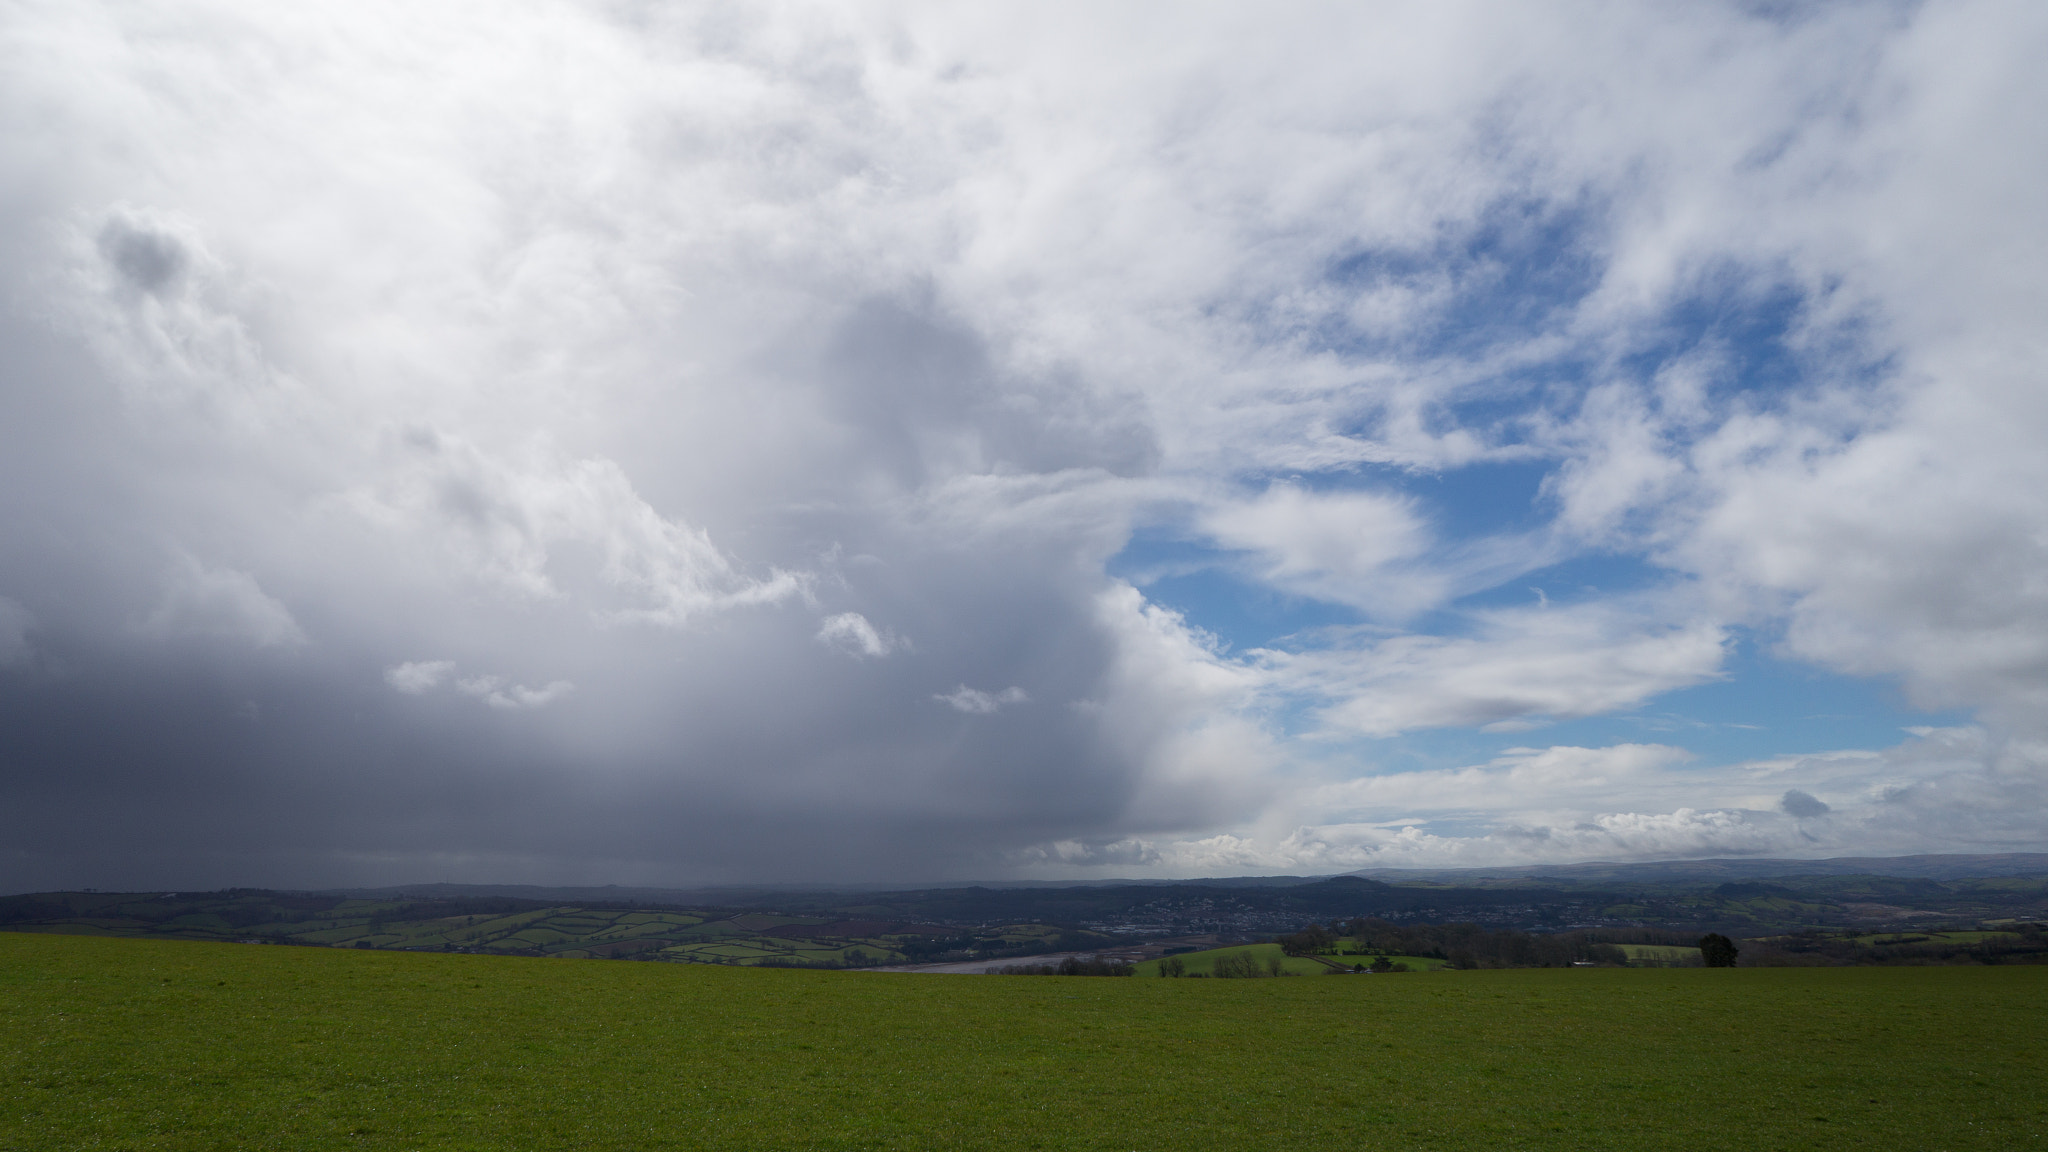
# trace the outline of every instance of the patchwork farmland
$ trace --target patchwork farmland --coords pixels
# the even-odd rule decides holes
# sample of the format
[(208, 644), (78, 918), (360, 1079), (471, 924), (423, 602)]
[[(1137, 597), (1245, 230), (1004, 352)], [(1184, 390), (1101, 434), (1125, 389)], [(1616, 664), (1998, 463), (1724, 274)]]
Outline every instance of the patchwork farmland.
[(752, 966), (847, 968), (913, 961), (964, 943), (993, 956), (1025, 955), (1102, 938), (1035, 923), (970, 929), (907, 920), (708, 909), (673, 910), (579, 905), (531, 905), (517, 900), (387, 901), (269, 892), (230, 892), (200, 894), (54, 893), (0, 900), (9, 931), (571, 958), (631, 959)]

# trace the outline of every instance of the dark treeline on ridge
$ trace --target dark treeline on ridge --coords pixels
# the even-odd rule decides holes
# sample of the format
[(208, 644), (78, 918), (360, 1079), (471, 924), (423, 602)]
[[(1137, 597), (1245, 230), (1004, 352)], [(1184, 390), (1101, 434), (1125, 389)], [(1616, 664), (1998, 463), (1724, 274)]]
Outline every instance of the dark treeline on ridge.
[[(1630, 960), (1625, 951), (1596, 932), (1532, 933), (1513, 929), (1489, 930), (1471, 923), (1431, 924), (1399, 924), (1375, 918), (1360, 918), (1327, 926), (1315, 925), (1278, 939), (1287, 954), (1305, 956), (1325, 954), (1347, 941), (1363, 954), (1421, 956), (1444, 960), (1455, 969), (1561, 967), (1577, 964), (1626, 965)], [(1644, 943), (1690, 944), (1698, 938), (1659, 932), (1656, 940)]]
[(1995, 932), (1971, 931), (1912, 930), (1859, 936), (1813, 932), (1741, 941), (1744, 952), (1738, 963), (1743, 966), (1818, 966), (1873, 965), (1890, 966), (2048, 964), (2048, 926), (2038, 923), (2012, 923)]

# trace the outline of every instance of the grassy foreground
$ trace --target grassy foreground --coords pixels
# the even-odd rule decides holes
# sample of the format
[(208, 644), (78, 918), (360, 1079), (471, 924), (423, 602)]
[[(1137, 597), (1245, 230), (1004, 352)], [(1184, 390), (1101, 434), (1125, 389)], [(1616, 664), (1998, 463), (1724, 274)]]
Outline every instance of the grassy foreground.
[(2048, 967), (1481, 971), (1386, 979), (1203, 980), (914, 976), (0, 934), (0, 1148), (11, 1149), (1026, 1149), (1475, 1148), (2048, 1149)]

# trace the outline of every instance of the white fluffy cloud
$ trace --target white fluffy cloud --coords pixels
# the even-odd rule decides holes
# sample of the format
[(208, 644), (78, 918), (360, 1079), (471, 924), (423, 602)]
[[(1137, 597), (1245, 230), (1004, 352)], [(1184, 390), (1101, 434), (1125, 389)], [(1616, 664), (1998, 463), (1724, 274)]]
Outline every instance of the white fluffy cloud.
[(1315, 494), (1287, 485), (1277, 485), (1253, 500), (1218, 503), (1206, 511), (1200, 526), (1223, 547), (1251, 552), (1258, 580), (1296, 594), (1356, 606), (1374, 614), (1399, 617), (1441, 604), (1450, 574), (1437, 565), (1404, 570), (1402, 562), (1418, 560), (1429, 548), (1428, 530), (1408, 499), (1369, 491)]
[[(985, 867), (1181, 870), (2009, 842), (2039, 816), (2048, 679), (2048, 353), (2042, 333), (2043, 11), (2029, 5), (1322, 5), (1180, 10), (902, 3), (624, 9), (574, 0), (304, 8), (199, 0), (168, 7), (15, 5), (0, 31), (0, 692), (75, 694), (2, 768), (29, 859), (77, 884), (106, 836), (138, 883), (319, 881), (380, 861), (530, 858), (534, 877), (624, 866), (642, 877), (986, 874)], [(1767, 636), (1782, 659), (1902, 684), (1915, 702), (1976, 713), (1976, 734), (1722, 769), (1661, 745), (1506, 752), (1475, 766), (1395, 773), (1369, 741), (1444, 726), (1508, 732), (1626, 709), (1721, 676), (1738, 633)], [(1323, 622), (1226, 645), (1200, 609), (1116, 576), (1134, 541)], [(1561, 582), (1530, 604), (1529, 573), (1569, 563), (1630, 565), (1630, 580)], [(49, 778), (135, 807), (73, 828)], [(135, 747), (82, 764), (94, 710), (118, 711)], [(193, 840), (137, 834), (182, 779)], [(258, 837), (317, 807), (333, 842)], [(262, 695), (261, 742), (223, 716)]]
[(848, 612), (827, 617), (821, 624), (815, 636), (819, 642), (849, 655), (862, 658), (877, 658), (886, 656), (906, 644), (902, 639), (877, 628), (860, 613)]
[[(1999, 739), (1980, 729), (1924, 729), (1892, 748), (1703, 767), (1681, 748), (1657, 745), (1515, 748), (1485, 765), (1384, 775), (1306, 787), (1286, 797), (1256, 826), (1224, 835), (1182, 840), (1135, 839), (1122, 850), (1181, 874), (1269, 870), (1311, 874), (1374, 868), (1500, 867), (1586, 859), (1691, 858), (1727, 855), (1801, 856), (2026, 850), (2039, 842), (2035, 813), (2048, 795), (2043, 779), (2044, 749)], [(1046, 854), (1047, 863), (1081, 864), (1078, 851)]]

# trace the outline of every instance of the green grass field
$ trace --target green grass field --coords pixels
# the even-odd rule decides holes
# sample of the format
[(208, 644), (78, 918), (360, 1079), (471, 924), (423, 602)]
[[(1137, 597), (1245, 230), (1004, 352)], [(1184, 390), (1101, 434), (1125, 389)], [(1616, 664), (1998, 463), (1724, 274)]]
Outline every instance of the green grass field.
[(1965, 944), (2001, 940), (2019, 940), (2018, 934), (2001, 931), (1928, 931), (1874, 933), (1855, 936), (1855, 942), (1866, 945), (1882, 945), (1903, 942), (1932, 942)]
[(1489, 970), (1400, 978), (1224, 980), (956, 977), (542, 959), (0, 933), (0, 1149), (1072, 1149), (1463, 1148), (2048, 1149), (2047, 967)]
[(1649, 961), (1674, 964), (1681, 963), (1697, 963), (1701, 961), (1701, 951), (1696, 947), (1667, 945), (1624, 944), (1617, 946), (1633, 961)]
[[(1281, 959), (1284, 971), (1293, 975), (1305, 976), (1321, 974), (1329, 970), (1327, 966), (1307, 958), (1285, 956), (1279, 944), (1265, 943), (1227, 947), (1180, 954), (1179, 958), (1183, 963), (1188, 973), (1211, 974), (1217, 961), (1226, 957), (1249, 953), (1263, 967), (1272, 957)], [(1136, 975), (1157, 977), (1160, 961), (1144, 961), (1135, 966)]]
[[(1284, 973), (1297, 976), (1321, 975), (1330, 972), (1329, 966), (1311, 958), (1286, 956), (1280, 945), (1272, 943), (1235, 946), (1178, 954), (1187, 974), (1211, 975), (1217, 962), (1224, 957), (1245, 954), (1253, 956), (1262, 966), (1275, 957), (1281, 959)], [(1414, 971), (1428, 971), (1445, 967), (1445, 961), (1425, 957), (1391, 956), (1390, 961), (1405, 963)], [(1135, 966), (1135, 975), (1157, 977), (1162, 960), (1143, 961)], [(1370, 955), (1333, 955), (1329, 958), (1347, 966), (1358, 963), (1370, 964), (1375, 957)]]

